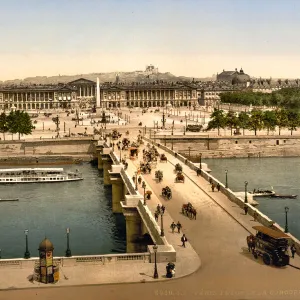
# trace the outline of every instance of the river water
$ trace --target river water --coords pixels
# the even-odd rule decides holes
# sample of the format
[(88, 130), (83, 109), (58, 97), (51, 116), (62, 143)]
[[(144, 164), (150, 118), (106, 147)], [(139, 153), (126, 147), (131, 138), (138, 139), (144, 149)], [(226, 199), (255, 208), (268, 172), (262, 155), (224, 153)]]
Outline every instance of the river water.
[(300, 223), (299, 219), (300, 213), (300, 187), (299, 183), (300, 165), (300, 158), (283, 158), (277, 157), (275, 158), (246, 158), (224, 159), (204, 159), (201, 161), (207, 163), (209, 168), (212, 170), (211, 174), (225, 184), (225, 170), (228, 169), (228, 185), (230, 189), (236, 192), (245, 190), (245, 186), (244, 182), (248, 180), (248, 191), (253, 191), (253, 188), (268, 189), (272, 186), (277, 194), (297, 194), (299, 199), (286, 199), (264, 198), (259, 197), (255, 198), (259, 203), (258, 209), (284, 228), (285, 224), (285, 206), (289, 206), (288, 218), (289, 232), (300, 240)]
[(54, 245), (54, 256), (64, 256), (66, 249), (66, 228), (70, 228), (70, 247), (73, 255), (84, 255), (118, 253), (126, 253), (126, 228), (123, 214), (113, 214), (111, 204), (111, 187), (103, 186), (103, 173), (87, 162), (81, 165), (61, 165), (66, 170), (78, 170), (83, 174), (84, 180), (72, 182), (50, 183), (37, 183), (0, 185), (0, 198), (20, 198), (19, 202), (0, 202), (0, 247), (2, 251), (2, 258), (8, 258), (23, 257), (25, 249), (25, 237), (24, 230), (28, 229), (29, 250), (32, 257), (38, 256), (38, 245), (45, 237), (49, 238)]

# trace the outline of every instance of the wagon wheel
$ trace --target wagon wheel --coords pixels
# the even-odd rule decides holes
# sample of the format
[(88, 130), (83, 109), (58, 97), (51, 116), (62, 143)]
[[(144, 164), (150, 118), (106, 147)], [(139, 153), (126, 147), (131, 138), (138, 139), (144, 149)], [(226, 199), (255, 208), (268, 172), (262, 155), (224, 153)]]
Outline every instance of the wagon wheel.
[(266, 253), (264, 253), (263, 256), (263, 261), (266, 265), (270, 265), (272, 261), (270, 255)]

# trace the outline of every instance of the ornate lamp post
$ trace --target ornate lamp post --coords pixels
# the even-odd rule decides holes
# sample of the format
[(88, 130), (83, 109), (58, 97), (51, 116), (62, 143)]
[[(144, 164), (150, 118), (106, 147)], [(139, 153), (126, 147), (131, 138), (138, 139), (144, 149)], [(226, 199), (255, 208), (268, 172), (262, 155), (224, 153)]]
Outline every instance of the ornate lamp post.
[(225, 187), (228, 188), (228, 171), (226, 168), (225, 173), (226, 178), (224, 179), (226, 179), (225, 183)]
[(2, 257), (2, 249), (0, 249), (0, 260)]
[(153, 247), (154, 255), (154, 274), (153, 278), (156, 279), (158, 279), (157, 262), (156, 255), (158, 247), (155, 243)]
[(120, 163), (122, 159), (122, 150), (120, 146)]
[(162, 120), (161, 121), (163, 125), (163, 129), (165, 129), (165, 125), (166, 121), (165, 117), (165, 113), (163, 110)]
[(289, 210), (289, 207), (286, 206), (285, 209), (285, 218), (286, 216), (285, 225), (285, 233), (288, 233), (288, 219), (287, 214)]
[(144, 190), (144, 195), (143, 193), (144, 197), (144, 205), (146, 205), (146, 200), (145, 193), (146, 185), (144, 180), (142, 183), (142, 187)]
[(199, 160), (200, 158), (199, 162), (200, 170), (202, 170), (202, 153), (199, 153)]
[(163, 221), (163, 216), (164, 214), (161, 210), (160, 216), (161, 214), (161, 232), (160, 236), (162, 236), (163, 238), (164, 234)]
[(25, 235), (26, 249), (24, 254), (24, 258), (27, 259), (31, 258), (30, 257), (30, 253), (28, 249), (28, 234), (29, 230), (25, 229), (27, 230), (24, 230)]
[(70, 257), (72, 256), (69, 244), (69, 240), (70, 228), (68, 228), (66, 229), (67, 237), (67, 244), (66, 257)]
[(245, 181), (245, 203), (248, 203), (247, 194), (247, 187), (248, 183), (249, 182)]

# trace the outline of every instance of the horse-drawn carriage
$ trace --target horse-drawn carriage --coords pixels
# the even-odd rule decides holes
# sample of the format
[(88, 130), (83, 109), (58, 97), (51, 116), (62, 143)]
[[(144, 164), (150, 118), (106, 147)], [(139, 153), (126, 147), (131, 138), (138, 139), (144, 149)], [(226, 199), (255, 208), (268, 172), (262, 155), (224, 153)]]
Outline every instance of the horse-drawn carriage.
[(151, 198), (152, 191), (148, 190), (145, 192), (145, 198), (148, 200), (152, 199)]
[(172, 197), (172, 193), (171, 189), (167, 186), (164, 188), (162, 188), (162, 195), (163, 197), (168, 199), (169, 201)]
[(151, 170), (152, 170), (151, 166), (149, 162), (145, 163), (140, 163), (140, 169), (142, 174), (151, 174)]
[(188, 217), (192, 219), (196, 219), (197, 212), (195, 208), (194, 208), (190, 202), (186, 203), (188, 204), (183, 204), (182, 207), (182, 214), (187, 216)]
[(155, 178), (159, 181), (157, 182), (161, 182), (163, 178), (163, 172), (160, 170), (159, 170), (155, 172)]
[(167, 162), (167, 156), (166, 158), (165, 154), (161, 154), (160, 158), (160, 162)]
[(178, 163), (175, 165), (175, 172), (182, 172), (183, 168), (182, 170), (182, 165)]
[(128, 148), (130, 144), (130, 140), (127, 138), (123, 138), (122, 143), (124, 148), (127, 149)]
[(175, 182), (183, 182), (184, 184), (185, 179), (184, 174), (183, 176), (182, 172), (178, 172), (175, 178)]
[(122, 134), (121, 134), (116, 130), (114, 129), (111, 134), (112, 139), (115, 140), (121, 138)]

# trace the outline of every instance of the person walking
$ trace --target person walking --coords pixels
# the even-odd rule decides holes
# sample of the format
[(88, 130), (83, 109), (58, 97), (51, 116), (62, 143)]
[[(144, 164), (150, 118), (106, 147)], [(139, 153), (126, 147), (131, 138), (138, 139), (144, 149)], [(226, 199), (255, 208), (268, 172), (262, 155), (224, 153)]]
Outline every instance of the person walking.
[(246, 205), (244, 205), (244, 210), (246, 216), (248, 212), (248, 206)]
[(185, 244), (187, 241), (187, 239), (184, 233), (182, 237), (181, 236), (182, 247), (186, 247)]
[(172, 232), (173, 234), (176, 227), (176, 225), (173, 221), (170, 227), (172, 230)]
[(258, 214), (256, 210), (255, 210), (253, 214), (254, 221), (256, 222), (257, 220)]
[(164, 214), (165, 210), (165, 206), (163, 205), (162, 204), (161, 209), (162, 214)]
[(221, 187), (219, 183), (217, 183), (217, 187), (218, 193), (220, 191), (220, 187)]
[(292, 255), (292, 257), (293, 259), (296, 252), (296, 249), (295, 244), (292, 244), (292, 246), (290, 248)]
[(215, 184), (213, 183), (211, 184), (212, 192), (214, 192), (215, 186)]
[(159, 215), (161, 211), (161, 207), (159, 203), (157, 206), (157, 211)]
[(155, 221), (158, 222), (158, 219), (159, 215), (157, 211), (154, 213)]
[(179, 234), (182, 227), (181, 223), (178, 221), (176, 225), (177, 227), (178, 232)]

